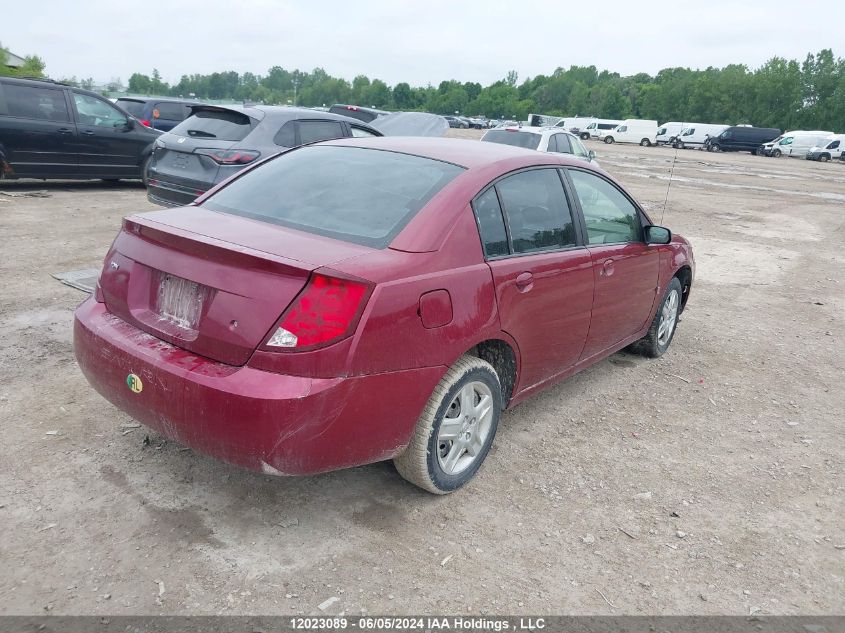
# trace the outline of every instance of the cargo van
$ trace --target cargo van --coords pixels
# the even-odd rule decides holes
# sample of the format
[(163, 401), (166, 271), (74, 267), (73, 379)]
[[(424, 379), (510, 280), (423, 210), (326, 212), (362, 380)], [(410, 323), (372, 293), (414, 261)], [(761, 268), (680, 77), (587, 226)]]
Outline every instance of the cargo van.
[(703, 147), (708, 138), (717, 136), (729, 127), (728, 125), (712, 124), (690, 123), (680, 134), (676, 136), (672, 144), (674, 148), (678, 149), (691, 148), (699, 148)]
[(687, 127), (695, 125), (694, 123), (674, 122), (670, 121), (661, 125), (657, 131), (656, 138), (656, 144), (659, 145), (669, 144), (673, 142), (673, 138), (681, 134), (683, 130)]
[(592, 122), (579, 130), (579, 135), (582, 140), (593, 139), (599, 138), (602, 133), (612, 130), (624, 122), (620, 120), (592, 119)]
[(634, 143), (643, 146), (651, 146), (656, 144), (657, 126), (657, 121), (651, 120), (628, 119), (624, 121), (616, 127), (611, 130), (605, 131), (600, 131), (598, 138), (607, 144), (611, 144), (615, 142), (624, 143)]
[(770, 142), (762, 145), (761, 152), (763, 155), (777, 158), (783, 155), (800, 158), (804, 158), (810, 150), (815, 146), (821, 144), (824, 140), (833, 135), (833, 133), (828, 131), (809, 131), (798, 130), (787, 132)]
[(806, 156), (806, 160), (814, 160), (822, 162), (826, 162), (830, 160), (841, 159), (843, 155), (843, 149), (845, 149), (845, 134), (834, 134), (809, 150)]
[(774, 128), (759, 128), (742, 125), (730, 126), (717, 136), (710, 136), (705, 142), (704, 147), (709, 151), (747, 151), (755, 155), (760, 146), (771, 141), (781, 135), (781, 130)]

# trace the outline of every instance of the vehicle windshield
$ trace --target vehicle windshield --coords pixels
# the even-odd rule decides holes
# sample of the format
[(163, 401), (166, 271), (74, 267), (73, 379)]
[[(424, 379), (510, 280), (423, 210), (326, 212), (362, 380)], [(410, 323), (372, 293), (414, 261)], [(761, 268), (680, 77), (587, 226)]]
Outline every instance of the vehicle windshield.
[(483, 141), (509, 145), (530, 149), (537, 149), (540, 143), (541, 135), (539, 134), (514, 130), (492, 130), (486, 134), (482, 139)]
[(202, 206), (214, 211), (238, 215), (303, 231), (376, 248), (385, 248), (428, 201), (463, 171), (463, 167), (423, 157), (373, 149), (316, 145), (288, 152), (243, 175), (204, 202)]
[(256, 122), (250, 117), (242, 113), (230, 110), (199, 110), (172, 129), (171, 133), (181, 136), (215, 139), (227, 141), (239, 141), (244, 139), (253, 128)]
[(681, 136), (689, 136), (693, 134), (695, 130), (694, 128), (687, 128), (682, 131)]

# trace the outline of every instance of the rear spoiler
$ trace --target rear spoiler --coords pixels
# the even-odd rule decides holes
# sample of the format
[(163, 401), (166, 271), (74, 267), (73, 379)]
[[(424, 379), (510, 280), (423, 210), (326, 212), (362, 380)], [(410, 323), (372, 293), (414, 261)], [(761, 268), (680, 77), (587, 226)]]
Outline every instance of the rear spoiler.
[(260, 110), (236, 105), (229, 106), (202, 104), (189, 105), (191, 116), (199, 112), (220, 112), (241, 114), (260, 121), (264, 116), (264, 112)]

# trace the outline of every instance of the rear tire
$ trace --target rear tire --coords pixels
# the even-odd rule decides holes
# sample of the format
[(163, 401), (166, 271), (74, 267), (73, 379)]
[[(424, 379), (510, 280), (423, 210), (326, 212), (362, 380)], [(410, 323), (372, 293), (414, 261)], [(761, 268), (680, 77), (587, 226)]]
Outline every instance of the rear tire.
[(583, 140), (589, 140), (590, 138), (590, 137), (589, 133), (581, 133), (580, 135), (580, 139)]
[(398, 473), (409, 482), (434, 494), (447, 494), (465, 485), (477, 472), (488, 453), (496, 433), (502, 409), (502, 394), (500, 382), (495, 370), (489, 363), (474, 356), (464, 355), (450, 368), (435, 388), (418, 421), (408, 446), (404, 452), (393, 460)]
[(650, 139), (644, 138), (640, 141), (640, 146), (646, 147), (650, 147), (651, 145)]
[(614, 138), (610, 136), (608, 136), (604, 138), (604, 143), (607, 144), (611, 144), (614, 142)]
[(650, 358), (658, 358), (666, 352), (674, 336), (680, 312), (682, 299), (682, 287), (678, 278), (674, 277), (668, 286), (665, 294), (651, 324), (646, 336), (635, 343), (634, 348)]

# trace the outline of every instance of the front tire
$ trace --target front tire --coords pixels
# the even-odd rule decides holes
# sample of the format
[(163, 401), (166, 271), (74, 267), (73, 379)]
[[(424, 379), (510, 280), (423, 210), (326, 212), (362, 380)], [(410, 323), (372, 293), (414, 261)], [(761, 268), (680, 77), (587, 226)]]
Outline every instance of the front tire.
[(611, 144), (614, 142), (614, 138), (610, 136), (608, 136), (604, 138), (604, 143), (607, 144)]
[(636, 343), (635, 347), (645, 355), (652, 358), (658, 358), (666, 352), (674, 336), (676, 329), (681, 307), (682, 295), (682, 287), (678, 278), (674, 277), (667, 288), (665, 295), (646, 335)]
[(589, 140), (590, 138), (590, 137), (589, 133), (581, 133), (580, 135), (580, 139), (583, 140)]
[(147, 172), (152, 158), (152, 154), (142, 161), (141, 170), (141, 177), (142, 183), (145, 188), (148, 187), (148, 177)]
[(830, 160), (830, 156), (827, 154), (822, 154), (821, 156), (820, 154), (819, 161), (822, 162), (827, 162)]
[(779, 158), (782, 154), (782, 152), (778, 149), (776, 149), (772, 151), (771, 156), (775, 158)]
[(502, 391), (498, 376), (490, 364), (474, 356), (464, 355), (448, 370), (435, 389), (418, 421), (410, 442), (405, 451), (393, 460), (398, 473), (409, 482), (434, 494), (447, 494), (465, 485), (477, 472), (488, 453), (496, 433), (502, 409)]

